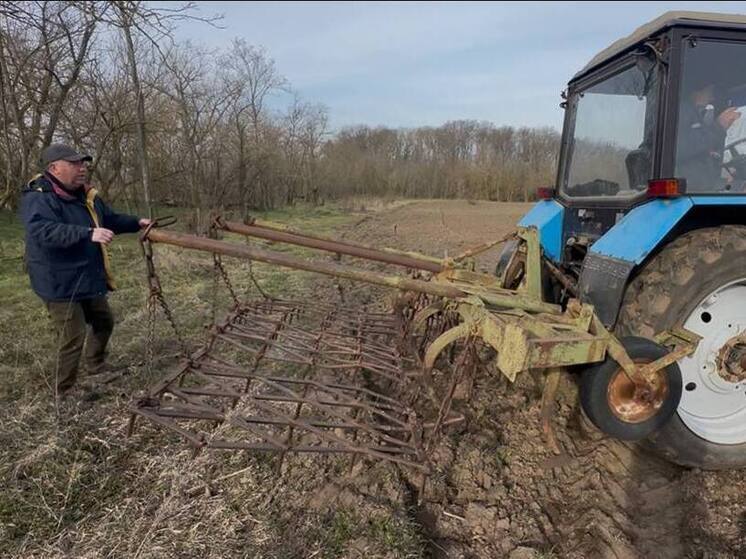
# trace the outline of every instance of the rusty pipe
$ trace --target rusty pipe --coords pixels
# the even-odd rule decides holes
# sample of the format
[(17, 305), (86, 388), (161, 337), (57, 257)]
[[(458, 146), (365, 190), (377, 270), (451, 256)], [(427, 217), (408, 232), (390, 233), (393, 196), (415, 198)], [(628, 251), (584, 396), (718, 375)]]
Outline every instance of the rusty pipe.
[(388, 253), (380, 250), (338, 241), (334, 241), (290, 231), (282, 231), (272, 228), (259, 226), (259, 225), (217, 220), (218, 226), (227, 231), (253, 237), (311, 248), (395, 265), (437, 273), (443, 271), (444, 267), (440, 264), (424, 260), (411, 256), (399, 254)]
[[(412, 291), (452, 299), (460, 299), (473, 295), (455, 286), (437, 282), (417, 280), (375, 272), (327, 262), (320, 262), (308, 260), (273, 251), (264, 250), (244, 245), (211, 239), (159, 229), (151, 229), (143, 234), (143, 239), (198, 250), (257, 261), (293, 269), (297, 269), (387, 287), (404, 291)], [(523, 297), (516, 297), (514, 292), (506, 290), (490, 290), (475, 294), (487, 302), (498, 307), (515, 308), (532, 312), (548, 312), (553, 313), (557, 311), (556, 305)]]
[(318, 262), (299, 258), (278, 252), (261, 249), (224, 241), (215, 240), (176, 232), (153, 229), (147, 235), (147, 240), (168, 244), (262, 262), (289, 268), (302, 270), (403, 290), (412, 291), (450, 298), (464, 298), (467, 294), (461, 290), (452, 286), (384, 274), (326, 262)]
[[(400, 250), (388, 247), (374, 247), (361, 243), (325, 237), (317, 234), (312, 234), (295, 230), (284, 224), (252, 218), (249, 225), (265, 230), (286, 233), (306, 239), (310, 239), (329, 242), (334, 244), (352, 249), (362, 249), (379, 252), (388, 255), (396, 255), (414, 259), (419, 261), (437, 265), (443, 268), (443, 260), (435, 257), (411, 251)], [(217, 225), (221, 228), (226, 229), (226, 224), (237, 225), (244, 225), (243, 223), (233, 222), (225, 222), (219, 216), (216, 220)]]

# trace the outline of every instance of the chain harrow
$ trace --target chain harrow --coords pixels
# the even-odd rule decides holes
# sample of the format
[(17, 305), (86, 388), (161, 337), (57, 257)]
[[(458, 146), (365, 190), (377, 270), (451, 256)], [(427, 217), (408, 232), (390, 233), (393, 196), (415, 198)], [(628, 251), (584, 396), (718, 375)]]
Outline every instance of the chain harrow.
[(373, 313), (321, 303), (261, 299), (240, 305), (215, 327), (207, 344), (185, 363), (132, 403), (131, 412), (182, 436), (196, 449), (239, 449), (278, 453), (282, 457), (289, 453), (346, 453), (386, 460), (425, 472), (429, 469), (422, 440), (448, 421), (456, 420), (443, 405), (436, 422), (428, 422), (408, 403), (418, 399), (418, 379), (411, 375), (413, 363), (400, 353), (398, 341), (398, 317), (387, 313)]
[[(278, 453), (281, 462), (288, 453), (342, 453), (399, 463), (424, 473), (429, 470), (423, 441), (445, 426), (463, 419), (450, 412), (452, 394), (433, 405), (434, 393), (421, 390), (418, 353), (408, 355), (401, 338), (418, 311), (430, 300), (418, 300), (414, 306), (403, 305), (394, 313), (367, 312), (359, 308), (324, 303), (279, 300), (266, 297), (245, 303), (240, 301), (219, 254), (213, 253), (213, 320), (215, 315), (218, 282), (223, 282), (233, 302), (233, 308), (224, 320), (216, 322), (204, 347), (190, 354), (161, 286), (154, 260), (152, 243), (144, 236), (142, 243), (149, 287), (146, 356), (148, 374), (153, 372), (156, 314), (159, 306), (172, 328), (185, 360), (131, 404), (130, 432), (138, 416), (182, 436), (195, 449), (237, 449)], [(415, 410), (417, 402), (428, 402), (433, 412), (429, 415)], [(427, 337), (443, 331), (432, 318), (434, 327), (423, 333)]]
[[(495, 369), (513, 382), (519, 373), (533, 369), (550, 370), (542, 403), (542, 426), (551, 450), (559, 451), (550, 420), (561, 367), (614, 360), (639, 389), (645, 390), (649, 376), (693, 351), (697, 341), (685, 332), (673, 337), (673, 351), (647, 365), (635, 364), (619, 340), (604, 327), (590, 306), (570, 298), (563, 307), (543, 300), (541, 247), (536, 229), (520, 229), (514, 234), (479, 246), (453, 258), (441, 260), (415, 253), (373, 247), (298, 233), (280, 225), (254, 220), (248, 224), (225, 222), (217, 218), (213, 228), (241, 235), (336, 253), (338, 263), (342, 255), (412, 269), (409, 275), (392, 275), (348, 265), (298, 258), (293, 255), (219, 240), (147, 229), (142, 238), (150, 288), (148, 326), (148, 371), (152, 369), (155, 310), (159, 305), (170, 324), (186, 359), (131, 405), (132, 413), (179, 434), (196, 448), (227, 448), (279, 453), (281, 461), (289, 453), (347, 453), (391, 461), (427, 473), (430, 469), (428, 457), (444, 427), (465, 419), (453, 409), (457, 392), (469, 399), (474, 372), (487, 354)], [(226, 319), (215, 323), (205, 345), (191, 355), (165, 299), (154, 264), (151, 241), (212, 252), (216, 288), (220, 276), (234, 303)], [(376, 312), (343, 302), (332, 306), (319, 298), (299, 301), (265, 298), (242, 304), (222, 263), (221, 254), (398, 290), (401, 294), (392, 312)], [(475, 272), (473, 256), (507, 239), (519, 242), (505, 278)], [(557, 269), (549, 271), (569, 294), (576, 286)], [(510, 277), (517, 289), (503, 288)]]

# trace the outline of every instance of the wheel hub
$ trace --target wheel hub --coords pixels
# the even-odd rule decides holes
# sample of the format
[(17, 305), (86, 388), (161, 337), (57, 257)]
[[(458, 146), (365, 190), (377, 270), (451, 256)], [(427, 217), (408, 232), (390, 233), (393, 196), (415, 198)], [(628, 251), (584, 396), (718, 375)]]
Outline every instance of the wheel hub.
[(607, 391), (607, 397), (610, 409), (618, 418), (627, 423), (640, 423), (646, 421), (656, 414), (664, 402), (668, 391), (668, 386), (664, 371), (658, 371), (653, 379), (645, 386), (638, 386), (630, 379), (624, 371), (620, 368), (609, 384)]
[(679, 361), (684, 388), (678, 414), (687, 427), (697, 435), (709, 441), (720, 444), (738, 444), (746, 442), (746, 278), (722, 286), (709, 295), (697, 306), (684, 323), (684, 327), (703, 337), (694, 354)]
[(726, 382), (737, 383), (746, 380), (746, 336), (741, 334), (732, 338), (722, 347), (718, 357), (718, 363), (717, 372)]

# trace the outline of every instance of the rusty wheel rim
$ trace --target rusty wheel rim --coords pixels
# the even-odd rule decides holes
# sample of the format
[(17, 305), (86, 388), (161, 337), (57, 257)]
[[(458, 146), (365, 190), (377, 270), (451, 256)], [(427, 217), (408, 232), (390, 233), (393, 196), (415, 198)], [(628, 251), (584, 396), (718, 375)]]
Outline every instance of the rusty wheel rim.
[(665, 370), (658, 370), (647, 388), (638, 388), (620, 367), (612, 377), (607, 389), (607, 400), (610, 409), (615, 416), (626, 423), (641, 423), (653, 417), (662, 406), (668, 393), (668, 385)]

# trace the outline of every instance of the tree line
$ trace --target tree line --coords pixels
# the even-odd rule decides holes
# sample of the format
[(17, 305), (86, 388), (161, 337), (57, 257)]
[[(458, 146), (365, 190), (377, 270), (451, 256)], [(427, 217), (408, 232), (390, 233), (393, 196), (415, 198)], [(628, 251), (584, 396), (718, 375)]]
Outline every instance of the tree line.
[[(236, 39), (225, 49), (209, 49), (173, 38), (182, 21), (196, 18), (193, 3), (154, 8), (139, 1), (4, 1), (0, 5), (0, 207), (15, 207), (22, 185), (37, 172), (40, 150), (52, 141), (68, 142), (95, 155), (91, 179), (109, 200), (140, 208), (154, 204), (174, 204), (204, 210), (209, 208), (266, 209), (303, 200), (313, 203), (355, 195), (414, 197), (484, 198), (496, 200), (529, 200), (535, 187), (553, 183), (559, 143), (558, 133), (552, 129), (499, 127), (486, 122), (456, 121), (439, 126), (404, 129), (358, 126), (330, 133), (328, 107), (302, 99), (283, 76), (268, 52), (244, 39)], [(219, 25), (219, 19), (202, 18), (204, 26)]]

